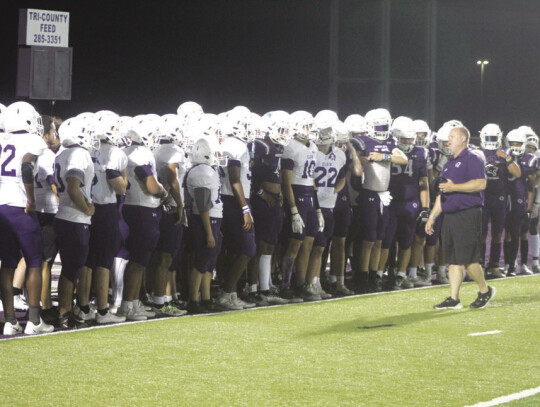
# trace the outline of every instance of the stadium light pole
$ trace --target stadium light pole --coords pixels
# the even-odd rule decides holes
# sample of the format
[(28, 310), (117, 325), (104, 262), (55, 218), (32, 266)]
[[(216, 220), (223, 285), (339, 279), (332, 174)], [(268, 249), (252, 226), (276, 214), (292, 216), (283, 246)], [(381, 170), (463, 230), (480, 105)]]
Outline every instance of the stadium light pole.
[(478, 60), (476, 64), (480, 66), (480, 114), (482, 121), (484, 118), (484, 105), (483, 92), (484, 74), (485, 66), (489, 64), (489, 60)]

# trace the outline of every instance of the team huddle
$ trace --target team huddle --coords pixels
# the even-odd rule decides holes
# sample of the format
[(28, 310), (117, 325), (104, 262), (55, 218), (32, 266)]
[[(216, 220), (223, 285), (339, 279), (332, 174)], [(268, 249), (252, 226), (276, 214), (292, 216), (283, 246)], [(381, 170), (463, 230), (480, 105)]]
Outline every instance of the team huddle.
[[(62, 122), (40, 114), (27, 102), (17, 102), (0, 109), (0, 290), (5, 316), (4, 335), (45, 333), (57, 328), (79, 328), (91, 325), (144, 320), (157, 316), (177, 316), (325, 299), (330, 297), (433, 285), (448, 283), (447, 264), (438, 244), (443, 216), (438, 216), (429, 235), (425, 228), (441, 184), (447, 181), (441, 172), (453, 155), (448, 146), (449, 132), (464, 125), (455, 119), (447, 122), (434, 134), (426, 122), (402, 116), (392, 119), (387, 109), (372, 109), (363, 117), (356, 113), (341, 121), (336, 113), (328, 109), (317, 113), (272, 111), (260, 116), (241, 105), (218, 115), (205, 113), (195, 101), (182, 103), (175, 114), (120, 116), (112, 112), (83, 113)], [(481, 147), (469, 146), (484, 162), (487, 187), (482, 194), (483, 222), (477, 226), (485, 242), (490, 228), (490, 245), (477, 261), (485, 265), (488, 278), (540, 272), (538, 227), (539, 193), (538, 136), (526, 125), (503, 135), (497, 124), (485, 125), (480, 133)], [(24, 258), (28, 321), (23, 329), (15, 315), (13, 277)], [(58, 252), (61, 260), (57, 308), (51, 301), (51, 269)], [(346, 284), (345, 275), (349, 261), (353, 279)], [(527, 265), (531, 242), (532, 270)], [(505, 266), (501, 268), (501, 245)], [(219, 294), (211, 289), (219, 283)]]

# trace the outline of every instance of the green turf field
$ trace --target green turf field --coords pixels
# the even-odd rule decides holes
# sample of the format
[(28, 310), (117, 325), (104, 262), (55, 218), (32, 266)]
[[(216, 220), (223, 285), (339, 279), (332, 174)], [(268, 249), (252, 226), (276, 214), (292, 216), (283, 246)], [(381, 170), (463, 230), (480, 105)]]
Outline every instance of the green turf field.
[[(454, 311), (434, 311), (431, 306), (448, 296), (448, 287), (441, 287), (348, 298), (334, 301), (267, 308), (209, 316), (178, 318), (26, 339), (1, 342), (0, 389), (3, 405), (182, 406), (319, 406), (465, 406), (540, 386), (540, 275), (492, 282), (499, 292), (486, 310), (469, 310), (467, 306), (476, 297), (476, 285), (464, 284), (461, 297), (466, 309)], [(538, 406), (540, 401), (538, 395), (509, 404), (513, 406)], [(501, 330), (500, 334), (471, 337), (468, 333)], [(391, 324), (395, 326), (375, 328), (362, 328)]]

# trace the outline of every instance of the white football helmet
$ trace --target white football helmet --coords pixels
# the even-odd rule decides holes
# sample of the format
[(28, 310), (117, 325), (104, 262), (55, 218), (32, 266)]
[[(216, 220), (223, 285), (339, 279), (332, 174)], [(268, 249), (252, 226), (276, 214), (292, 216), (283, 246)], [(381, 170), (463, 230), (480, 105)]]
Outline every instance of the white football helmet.
[(367, 130), (365, 120), (361, 115), (357, 114), (351, 114), (345, 119), (344, 123), (349, 131), (350, 132), (354, 134), (363, 134), (367, 133)]
[(517, 129), (523, 132), (527, 138), (531, 135), (536, 135), (536, 134), (533, 129), (529, 126), (528, 126), (522, 125), (524, 126), (521, 126)]
[(481, 147), (487, 150), (496, 150), (501, 148), (502, 144), (503, 133), (498, 125), (493, 123), (484, 125), (480, 132), (480, 141)]
[(398, 147), (401, 150), (406, 153), (409, 153), (415, 146), (415, 142), (417, 137), (413, 123), (413, 120), (408, 117), (402, 116), (398, 116), (393, 122), (391, 127), (391, 131), (392, 135), (396, 138)]
[(100, 146), (100, 142), (91, 131), (86, 120), (85, 120), (76, 117), (65, 120), (59, 127), (58, 133), (61, 144), (65, 147), (77, 145), (90, 151), (98, 150)]
[(142, 145), (152, 150), (157, 146), (161, 118), (158, 122), (153, 116), (145, 115), (134, 116), (128, 134), (133, 144), (137, 144)]
[(5, 109), (4, 116), (4, 125), (6, 133), (23, 132), (37, 135), (41, 137), (43, 134), (43, 126), (41, 117), (34, 108), (33, 106), (26, 102), (14, 102)]
[(315, 126), (319, 129), (327, 129), (333, 127), (334, 123), (340, 120), (339, 119), (337, 113), (331, 110), (322, 110), (317, 113), (314, 118)]
[(389, 138), (390, 132), (390, 126), (392, 121), (391, 116), (388, 110), (381, 108), (377, 108), (367, 112), (364, 118), (366, 123), (367, 132), (368, 136), (374, 139), (379, 140), (385, 140)]
[(284, 146), (288, 144), (290, 140), (289, 123), (289, 115), (287, 112), (280, 110), (266, 113), (263, 118), (269, 122), (270, 130), (268, 134), (270, 140), (274, 143), (279, 144)]
[(293, 137), (301, 141), (305, 141), (314, 140), (317, 138), (317, 132), (315, 129), (315, 125), (313, 116), (309, 112), (303, 111), (296, 111), (291, 114), (289, 118), (290, 122), (290, 130), (292, 133)]
[(193, 147), (191, 151), (192, 159), (192, 164), (206, 164), (211, 166), (218, 165), (226, 165), (226, 157), (224, 162), (222, 162), (221, 157), (221, 151), (219, 142), (217, 136), (207, 136), (201, 137), (195, 140)]
[(118, 120), (118, 126), (120, 137), (120, 143), (117, 145), (120, 147), (127, 147), (131, 145), (131, 139), (129, 135), (129, 131), (133, 123), (133, 118), (128, 116), (120, 116)]
[(437, 133), (437, 142), (439, 150), (445, 155), (449, 156), (452, 155), (452, 151), (448, 147), (449, 134), (452, 129), (456, 127), (461, 127), (454, 121), (450, 121), (445, 123), (444, 123)]
[(238, 139), (246, 143), (253, 141), (248, 133), (243, 121), (233, 116), (228, 116), (225, 120), (220, 123), (220, 127), (221, 133), (223, 137), (233, 137)]
[(351, 133), (345, 123), (338, 120), (338, 121), (334, 123), (333, 127), (333, 131), (336, 139), (336, 143), (343, 144), (349, 142)]
[(524, 155), (527, 142), (527, 138), (524, 132), (518, 129), (512, 129), (506, 136), (506, 144), (511, 150), (513, 155), (519, 156)]
[(4, 133), (5, 129), (4, 119), (4, 115), (6, 107), (6, 106), (0, 103), (0, 133)]
[(183, 136), (182, 125), (180, 118), (175, 114), (167, 114), (162, 116), (161, 117), (159, 131), (159, 135), (160, 141), (163, 140), (178, 145), (182, 145), (183, 140)]
[(413, 121), (414, 129), (417, 137), (415, 143), (417, 146), (426, 147), (429, 145), (432, 136), (432, 132), (429, 126), (425, 121), (417, 119)]
[(118, 124), (119, 117), (117, 114), (106, 110), (97, 112), (94, 116), (94, 120), (92, 122), (93, 126), (92, 131), (101, 142), (105, 142), (112, 145), (118, 146), (121, 142), (121, 136), (119, 130), (119, 122)]

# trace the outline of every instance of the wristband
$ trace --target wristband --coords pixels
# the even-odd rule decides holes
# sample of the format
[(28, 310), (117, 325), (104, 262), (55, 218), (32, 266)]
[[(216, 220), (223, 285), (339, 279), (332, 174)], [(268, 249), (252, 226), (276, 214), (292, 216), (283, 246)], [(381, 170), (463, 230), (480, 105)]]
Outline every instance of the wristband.
[(250, 209), (248, 205), (246, 205), (242, 207), (242, 212), (244, 215), (250, 213)]
[(298, 211), (296, 206), (292, 207), (291, 208), (291, 214), (294, 215), (298, 214)]
[(512, 155), (509, 154), (505, 159), (507, 163), (507, 164), (511, 164), (513, 161), (513, 159)]
[(427, 211), (430, 209), (427, 207), (422, 207), (422, 211)]
[(433, 220), (436, 220), (437, 217), (433, 215), (431, 215), (430, 214), (429, 219)]

